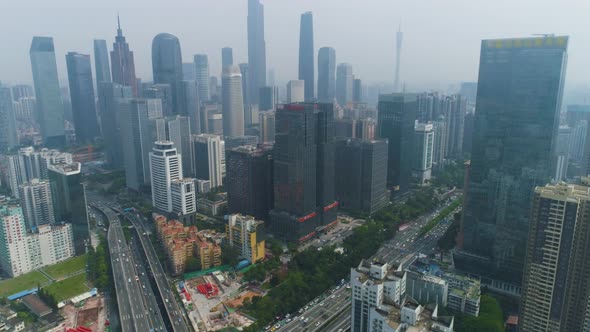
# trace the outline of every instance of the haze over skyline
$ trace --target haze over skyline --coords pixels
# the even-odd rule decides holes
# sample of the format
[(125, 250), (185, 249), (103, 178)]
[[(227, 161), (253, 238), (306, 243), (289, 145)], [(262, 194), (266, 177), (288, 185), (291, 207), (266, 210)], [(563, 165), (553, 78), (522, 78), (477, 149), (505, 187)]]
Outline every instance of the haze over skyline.
[[(267, 48), (267, 69), (275, 68), (279, 84), (297, 78), (300, 13), (312, 10), (314, 18), (314, 60), (317, 64), (317, 51), (324, 46), (335, 47), (337, 63), (346, 62), (353, 64), (353, 73), (367, 83), (380, 81), (393, 84), (395, 68), (395, 35), (400, 22), (404, 33), (400, 80), (409, 89), (446, 88), (448, 84), (464, 81), (476, 81), (481, 39), (506, 37), (524, 37), (539, 33), (551, 33), (570, 36), (570, 45), (566, 89), (588, 81), (590, 68), (583, 64), (590, 49), (585, 41), (590, 40), (590, 30), (586, 29), (586, 14), (590, 9), (590, 2), (557, 3), (548, 0), (511, 2), (507, 0), (493, 1), (432, 1), (408, 2), (381, 0), (324, 0), (320, 1), (306, 0), (291, 1), (281, 0), (266, 0), (265, 5), (265, 37)], [(196, 53), (208, 53), (211, 75), (219, 77), (221, 73), (221, 48), (227, 46), (234, 48), (234, 63), (247, 62), (247, 0), (212, 1), (202, 0), (192, 2), (175, 0), (163, 2), (152, 0), (141, 1), (133, 0), (123, 2), (108, 0), (92, 3), (57, 0), (49, 2), (33, 0), (4, 3), (0, 16), (0, 39), (5, 46), (0, 66), (1, 78), (5, 83), (32, 83), (32, 77), (28, 53), (32, 36), (50, 36), (54, 38), (60, 82), (66, 85), (65, 54), (71, 50), (93, 56), (93, 39), (105, 39), (110, 52), (116, 31), (116, 16), (119, 11), (123, 31), (134, 53), (137, 75), (144, 81), (152, 81), (151, 46), (152, 40), (159, 32), (171, 33), (180, 39), (183, 62), (190, 62)]]

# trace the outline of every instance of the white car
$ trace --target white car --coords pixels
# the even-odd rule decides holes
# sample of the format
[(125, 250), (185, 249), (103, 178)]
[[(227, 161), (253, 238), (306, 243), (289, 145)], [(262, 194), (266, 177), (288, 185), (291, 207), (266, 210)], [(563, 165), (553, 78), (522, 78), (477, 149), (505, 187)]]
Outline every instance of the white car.
[(315, 325), (316, 327), (320, 326), (321, 322), (317, 322)]

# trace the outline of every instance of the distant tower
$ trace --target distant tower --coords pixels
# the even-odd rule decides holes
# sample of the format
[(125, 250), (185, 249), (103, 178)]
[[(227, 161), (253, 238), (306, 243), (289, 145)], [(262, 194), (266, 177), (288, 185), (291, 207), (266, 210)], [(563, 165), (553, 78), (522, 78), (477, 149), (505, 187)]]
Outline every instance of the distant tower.
[(394, 92), (399, 92), (399, 80), (400, 60), (402, 48), (403, 37), (403, 33), (401, 30), (401, 23), (400, 25), (397, 34), (396, 56), (396, 68), (395, 75), (394, 88)]
[(234, 65), (224, 67), (222, 81), (222, 101), (223, 123), (223, 131), (225, 136), (244, 136), (244, 108), (242, 90), (242, 76), (239, 68)]
[(178, 154), (173, 142), (169, 141), (158, 141), (154, 143), (153, 151), (149, 153), (149, 160), (151, 172), (152, 196), (152, 203), (153, 207), (161, 211), (172, 212), (172, 204), (171, 181), (178, 180), (183, 178), (182, 165), (182, 156)]
[(182, 114), (181, 104), (178, 97), (181, 86), (181, 81), (183, 80), (182, 65), (181, 49), (179, 41), (176, 36), (166, 33), (160, 33), (153, 38), (152, 45), (152, 63), (154, 84), (168, 84), (171, 88), (171, 102), (172, 106), (171, 113), (165, 115), (178, 114)]
[(200, 102), (205, 102), (210, 100), (211, 95), (209, 77), (209, 71), (208, 56), (205, 54), (197, 54), (193, 56), (196, 69), (196, 77), (198, 92), (198, 98)]
[(306, 12), (301, 15), (299, 50), (299, 72), (298, 79), (305, 82), (304, 88), (305, 90), (305, 101), (312, 101), (314, 98), (315, 87), (314, 86), (314, 55), (313, 32), (313, 17), (311, 12)]
[(222, 48), (222, 69), (226, 67), (226, 66), (233, 65), (233, 49), (230, 47), (226, 47)]
[(134, 96), (138, 97), (137, 85), (137, 81), (135, 73), (134, 58), (133, 52), (129, 50), (129, 45), (126, 41), (121, 29), (119, 17), (117, 17), (118, 22), (117, 35), (115, 38), (115, 42), (113, 45), (113, 51), (111, 51), (111, 62), (112, 80), (114, 83), (118, 83), (125, 86), (131, 86)]
[(89, 55), (73, 52), (69, 52), (66, 56), (66, 61), (74, 124), (77, 142), (81, 144), (88, 143), (92, 143), (96, 137), (100, 135), (96, 111), (96, 107), (91, 68), (91, 63)]
[(248, 58), (249, 72), (250, 72), (248, 85), (250, 101), (254, 104), (258, 104), (258, 95), (260, 87), (266, 86), (266, 51), (264, 35), (264, 7), (260, 0), (248, 0), (247, 32), (248, 38)]

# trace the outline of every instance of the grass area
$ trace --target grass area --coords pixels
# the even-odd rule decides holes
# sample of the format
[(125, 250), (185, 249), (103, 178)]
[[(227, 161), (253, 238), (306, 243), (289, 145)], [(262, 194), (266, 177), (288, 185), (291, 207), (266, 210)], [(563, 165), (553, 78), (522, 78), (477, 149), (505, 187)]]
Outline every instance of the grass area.
[(4, 297), (12, 295), (21, 291), (30, 289), (35, 288), (39, 285), (49, 281), (44, 275), (37, 271), (34, 271), (15, 278), (9, 279), (5, 281), (0, 281), (0, 297)]
[(460, 206), (462, 202), (462, 198), (459, 198), (452, 203), (444, 209), (433, 219), (421, 228), (418, 234), (418, 237), (421, 237), (427, 233), (431, 230), (442, 220), (448, 217), (454, 210)]
[(89, 290), (89, 289), (86, 285), (87, 278), (85, 273), (78, 275), (54, 283), (44, 288), (47, 292), (53, 296), (57, 302), (59, 302), (73, 297), (83, 293)]
[(60, 263), (42, 268), (42, 270), (55, 279), (58, 279), (69, 274), (80, 270), (85, 269), (87, 256), (85, 254), (80, 256), (74, 257)]

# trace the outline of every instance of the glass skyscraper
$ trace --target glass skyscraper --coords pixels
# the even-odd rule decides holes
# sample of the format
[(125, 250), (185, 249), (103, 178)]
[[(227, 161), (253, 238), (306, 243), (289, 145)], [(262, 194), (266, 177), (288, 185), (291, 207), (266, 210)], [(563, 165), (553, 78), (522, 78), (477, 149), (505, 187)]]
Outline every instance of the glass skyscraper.
[(109, 57), (108, 53), (106, 40), (98, 39), (94, 39), (94, 57), (96, 77), (97, 88), (101, 82), (111, 82), (111, 75), (109, 61)]
[(552, 170), (552, 139), (559, 123), (559, 113), (561, 105), (566, 64), (568, 36), (546, 36), (530, 38), (486, 40), (482, 41), (470, 172), (466, 199), (464, 203), (463, 238), (463, 252), (456, 255), (455, 262), (460, 269), (513, 285), (519, 285), (521, 281), (528, 232), (531, 203), (535, 186), (543, 185), (551, 180)]
[(319, 49), (318, 56), (318, 89), (317, 93), (318, 101), (323, 102), (333, 102), (335, 97), (336, 67), (336, 56), (334, 48), (330, 47), (323, 47)]
[(172, 105), (171, 114), (164, 115), (181, 114), (183, 112), (179, 98), (181, 83), (183, 79), (182, 64), (181, 49), (179, 41), (176, 36), (166, 33), (160, 33), (153, 38), (152, 45), (152, 63), (154, 83), (159, 84), (169, 84), (171, 88), (171, 101)]
[(260, 87), (266, 86), (266, 52), (264, 34), (264, 6), (260, 0), (248, 0), (248, 14), (247, 19), (248, 41), (248, 62), (250, 74), (248, 78), (249, 80), (248, 84), (250, 100), (252, 104), (258, 104)]
[(304, 97), (306, 102), (313, 101), (315, 88), (314, 79), (314, 58), (313, 23), (313, 17), (311, 12), (306, 12), (301, 15), (299, 49), (299, 72), (298, 79), (304, 81)]
[(92, 143), (99, 134), (99, 129), (97, 117), (93, 83), (90, 59), (89, 55), (70, 52), (66, 56), (66, 60), (73, 117), (76, 135), (76, 139), (78, 143)]

